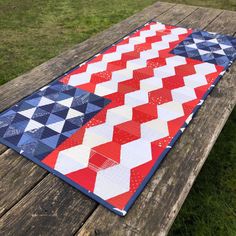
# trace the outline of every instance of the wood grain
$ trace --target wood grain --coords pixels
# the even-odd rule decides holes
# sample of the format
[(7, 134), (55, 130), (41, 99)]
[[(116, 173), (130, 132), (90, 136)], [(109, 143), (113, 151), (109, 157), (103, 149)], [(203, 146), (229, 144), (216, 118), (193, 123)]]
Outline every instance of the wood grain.
[(32, 162), (25, 159), (22, 162), (22, 156), (10, 149), (9, 149), (0, 157), (7, 161), (8, 165), (4, 165), (3, 162), (0, 162), (0, 180), (1, 178), (0, 187), (0, 218), (6, 212), (18, 201), (28, 192), (41, 180), (44, 178), (47, 173), (45, 170), (36, 165)]
[(8, 149), (9, 148), (4, 145), (0, 144), (0, 155)]
[[(235, 79), (236, 69), (236, 64), (231, 69), (230, 73), (227, 73), (207, 99), (207, 100), (182, 136), (168, 155), (164, 160), (162, 164), (125, 218), (119, 217), (110, 212), (107, 212), (101, 205), (97, 208), (78, 233), (78, 235), (98, 235), (96, 234), (107, 235), (166, 235), (192, 186), (194, 181), (206, 159), (220, 132), (236, 103), (236, 83)], [(227, 18), (227, 11), (222, 13), (218, 11), (211, 10), (211, 14), (203, 15), (206, 9), (200, 8), (192, 14), (190, 20), (186, 19), (182, 22), (185, 26), (203, 28), (206, 20), (211, 22), (206, 28), (208, 31), (216, 31), (224, 26), (223, 33), (232, 34), (235, 32), (235, 27), (229, 24), (231, 18), (233, 23), (236, 18), (235, 14), (231, 12)], [(213, 21), (211, 21), (212, 16), (219, 16)], [(226, 20), (226, 24), (223, 24), (224, 20)]]
[[(219, 32), (223, 34), (235, 34), (236, 30), (236, 12), (232, 11), (223, 11), (222, 14), (221, 14), (217, 17), (217, 21), (214, 21), (209, 25), (208, 26), (206, 29), (213, 32)], [(216, 23), (217, 22), (217, 25)]]
[[(40, 235), (72, 235), (83, 223), (95, 208), (97, 204), (82, 194), (78, 195), (78, 191), (62, 181), (50, 174), (49, 174), (34, 188), (11, 210), (6, 213), (0, 222), (0, 226), (2, 235), (15, 235), (19, 236)], [(6, 221), (3, 219), (9, 219)]]

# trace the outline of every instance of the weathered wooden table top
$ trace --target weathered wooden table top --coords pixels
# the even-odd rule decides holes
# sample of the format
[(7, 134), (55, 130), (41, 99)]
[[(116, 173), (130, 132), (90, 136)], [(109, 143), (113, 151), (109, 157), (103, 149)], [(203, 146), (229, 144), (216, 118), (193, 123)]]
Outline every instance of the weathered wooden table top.
[[(120, 217), (112, 213), (61, 180), (5, 146), (0, 145), (0, 234), (5, 235), (70, 235), (74, 234), (85, 235), (131, 235), (135, 234), (146, 235), (166, 235), (173, 222), (219, 134), (236, 103), (236, 64), (234, 64), (219, 83), (207, 99), (190, 125), (167, 156), (126, 217)], [(0, 111), (1, 111), (48, 83), (67, 70), (83, 61), (150, 19), (154, 18), (162, 23), (202, 29), (233, 35), (236, 31), (236, 12), (167, 3), (156, 3), (151, 6), (89, 39), (79, 44), (72, 49), (54, 58), (0, 87)]]

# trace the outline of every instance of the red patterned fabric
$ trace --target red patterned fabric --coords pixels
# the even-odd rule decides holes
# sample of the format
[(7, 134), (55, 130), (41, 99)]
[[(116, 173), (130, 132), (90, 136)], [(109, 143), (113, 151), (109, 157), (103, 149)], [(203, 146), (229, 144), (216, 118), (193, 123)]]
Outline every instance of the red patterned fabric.
[(112, 101), (81, 128), (66, 140), (42, 161), (46, 165), (65, 176), (71, 181), (81, 187), (98, 200), (123, 216), (153, 172), (163, 155), (171, 148), (175, 138), (180, 134), (191, 119), (194, 109), (201, 104), (204, 96), (224, 69), (222, 66), (185, 57), (170, 53), (176, 46), (192, 33), (192, 30), (173, 26), (167, 26), (160, 23), (152, 22), (146, 25), (110, 48), (61, 78), (60, 82), (82, 89), (111, 100)]

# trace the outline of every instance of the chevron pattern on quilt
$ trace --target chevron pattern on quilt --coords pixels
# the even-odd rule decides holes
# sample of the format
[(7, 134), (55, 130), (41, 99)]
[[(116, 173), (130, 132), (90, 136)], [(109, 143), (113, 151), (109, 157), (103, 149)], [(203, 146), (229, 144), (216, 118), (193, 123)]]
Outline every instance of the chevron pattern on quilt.
[(235, 58), (236, 45), (233, 37), (178, 27), (165, 25), (157, 22), (149, 22), (100, 53), (62, 76), (56, 82), (40, 90), (0, 115), (0, 141), (10, 146), (24, 155), (39, 164), (119, 215), (125, 215), (166, 154), (184, 130), (213, 87), (232, 63)]

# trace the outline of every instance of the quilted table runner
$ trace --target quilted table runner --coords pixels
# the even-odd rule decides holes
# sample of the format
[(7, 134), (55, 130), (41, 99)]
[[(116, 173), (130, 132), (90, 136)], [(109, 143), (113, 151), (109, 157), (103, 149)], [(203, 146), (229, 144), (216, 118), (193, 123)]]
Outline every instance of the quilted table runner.
[(164, 157), (184, 130), (209, 93), (232, 63), (236, 57), (236, 39), (230, 36), (162, 24), (151, 21), (142, 26), (82, 64), (64, 74), (54, 81), (0, 114), (0, 141), (54, 174), (116, 213), (120, 215), (125, 215), (155, 171)]

